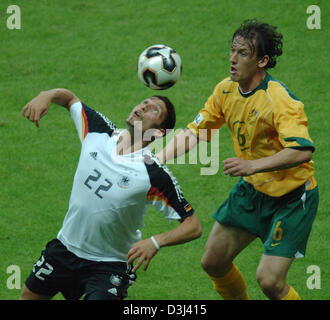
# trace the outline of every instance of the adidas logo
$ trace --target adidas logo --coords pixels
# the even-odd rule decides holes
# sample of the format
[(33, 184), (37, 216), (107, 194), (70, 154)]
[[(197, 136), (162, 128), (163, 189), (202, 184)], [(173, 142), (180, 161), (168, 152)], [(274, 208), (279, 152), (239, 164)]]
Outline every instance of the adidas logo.
[(97, 152), (90, 152), (90, 156), (95, 160), (97, 159)]

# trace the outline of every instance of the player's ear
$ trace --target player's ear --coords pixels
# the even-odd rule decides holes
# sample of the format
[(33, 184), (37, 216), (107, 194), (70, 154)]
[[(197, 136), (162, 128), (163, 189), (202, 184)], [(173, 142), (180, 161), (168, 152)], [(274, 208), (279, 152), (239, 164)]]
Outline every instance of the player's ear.
[(270, 56), (266, 55), (264, 56), (260, 59), (259, 59), (258, 63), (258, 67), (261, 68), (265, 68), (267, 65), (269, 61), (269, 57)]
[(155, 129), (154, 132), (154, 136), (156, 139), (164, 137), (166, 132), (165, 129), (161, 128), (157, 129)]
[(159, 128), (160, 129), (152, 128), (154, 129), (149, 129), (144, 132), (143, 135), (143, 140), (146, 141), (152, 142), (156, 139), (161, 138), (165, 135), (165, 129)]

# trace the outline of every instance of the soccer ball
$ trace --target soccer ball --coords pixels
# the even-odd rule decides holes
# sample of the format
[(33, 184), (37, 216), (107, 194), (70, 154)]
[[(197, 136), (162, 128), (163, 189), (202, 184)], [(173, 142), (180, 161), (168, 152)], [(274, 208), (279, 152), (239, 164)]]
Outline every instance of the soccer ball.
[(163, 90), (172, 87), (179, 79), (181, 75), (182, 71), (182, 64), (181, 59), (178, 53), (173, 49), (165, 45), (160, 44), (149, 47), (143, 51), (139, 57), (138, 62), (138, 77), (144, 84), (152, 89), (159, 90)]

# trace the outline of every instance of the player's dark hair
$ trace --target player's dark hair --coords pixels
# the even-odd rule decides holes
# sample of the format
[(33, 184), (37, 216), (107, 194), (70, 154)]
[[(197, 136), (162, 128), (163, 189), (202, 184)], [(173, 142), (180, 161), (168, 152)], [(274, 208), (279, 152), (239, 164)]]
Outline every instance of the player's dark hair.
[[(241, 25), (235, 32), (233, 36), (232, 42), (236, 36), (240, 36), (249, 41), (252, 48), (252, 54), (255, 50), (258, 58), (261, 58), (268, 54), (269, 60), (265, 68), (266, 69), (275, 67), (276, 63), (276, 58), (282, 55), (282, 51), (283, 43), (282, 44), (283, 35), (275, 30), (278, 28), (269, 24), (260, 22), (256, 19), (252, 19), (248, 20), (245, 20)], [(252, 40), (257, 41), (255, 46)]]
[[(161, 100), (165, 103), (167, 111), (167, 116), (164, 121), (160, 125), (162, 129), (165, 129), (165, 131), (173, 129), (175, 125), (176, 121), (176, 115), (174, 106), (172, 103), (166, 96), (155, 95), (152, 97), (155, 97)], [(165, 136), (167, 132), (165, 132), (164, 136)]]

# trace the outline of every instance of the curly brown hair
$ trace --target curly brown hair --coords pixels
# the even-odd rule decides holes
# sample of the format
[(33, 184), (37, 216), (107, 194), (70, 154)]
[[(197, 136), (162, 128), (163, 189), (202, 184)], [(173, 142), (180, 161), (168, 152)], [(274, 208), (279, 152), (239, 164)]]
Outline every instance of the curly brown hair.
[[(282, 38), (283, 40), (283, 35), (276, 31), (277, 27), (266, 23), (261, 22), (256, 19), (251, 19), (243, 21), (241, 25), (234, 33), (232, 40), (233, 41), (235, 37), (240, 36), (249, 41), (252, 49), (252, 53), (256, 52), (257, 57), (261, 58), (268, 54), (269, 60), (264, 69), (274, 68), (276, 64), (276, 58), (282, 55), (283, 51), (282, 49), (283, 45)], [(255, 40), (255, 45), (254, 43), (252, 40)]]

